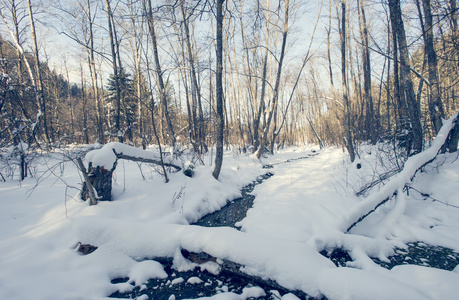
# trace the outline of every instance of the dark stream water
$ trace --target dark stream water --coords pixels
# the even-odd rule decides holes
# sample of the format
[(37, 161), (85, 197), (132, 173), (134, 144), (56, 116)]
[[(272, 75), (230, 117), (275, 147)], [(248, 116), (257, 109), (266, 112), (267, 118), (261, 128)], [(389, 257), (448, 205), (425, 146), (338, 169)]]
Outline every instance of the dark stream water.
[[(206, 271), (202, 271), (198, 268), (192, 271), (184, 272), (178, 272), (172, 268), (172, 261), (169, 259), (159, 260), (168, 275), (166, 279), (151, 278), (148, 283), (140, 287), (136, 287), (130, 292), (121, 293), (117, 292), (109, 296), (114, 298), (143, 299), (163, 299), (167, 300), (184, 299), (189, 299), (212, 296), (220, 292), (230, 292), (241, 294), (244, 288), (254, 286), (261, 287), (267, 295), (256, 299), (278, 299), (286, 293), (292, 293), (302, 299), (315, 299), (299, 291), (289, 291), (273, 282), (246, 275), (238, 270), (240, 266), (230, 262), (223, 262), (221, 271), (217, 276)], [(459, 253), (447, 248), (429, 245), (419, 242), (407, 244), (407, 249), (396, 249), (395, 255), (389, 258), (390, 262), (384, 262), (377, 259), (372, 259), (378, 264), (389, 269), (397, 265), (410, 264), (432, 267), (447, 270), (453, 270), (459, 263)], [(208, 227), (228, 226), (236, 228), (235, 224), (245, 217), (248, 209), (252, 206), (255, 196), (250, 194), (255, 186), (270, 178), (273, 174), (268, 172), (241, 190), (243, 196), (230, 202), (220, 210), (205, 216), (193, 224)], [(348, 253), (341, 249), (336, 249), (329, 253), (321, 252), (338, 266), (346, 266), (346, 263), (352, 260)], [(127, 282), (129, 278), (121, 278), (111, 281), (115, 283)], [(313, 154), (307, 157), (299, 157), (300, 160), (317, 154)], [(201, 260), (212, 259), (200, 256)], [(268, 165), (268, 169), (273, 167)]]
[(269, 172), (257, 178), (257, 180), (246, 186), (242, 188), (241, 193), (242, 197), (229, 202), (228, 204), (218, 211), (207, 215), (203, 217), (192, 225), (198, 225), (206, 227), (217, 227), (226, 226), (236, 228), (235, 224), (245, 218), (248, 209), (252, 207), (255, 196), (250, 194), (253, 190), (255, 186), (261, 183), (265, 180), (269, 178), (274, 175)]
[[(232, 292), (237, 294), (241, 294), (244, 288), (252, 287), (256, 286), (261, 288), (265, 291), (265, 295), (256, 299), (278, 299), (280, 296), (290, 292), (270, 282), (261, 280), (255, 277), (245, 276), (241, 274), (236, 275), (230, 271), (222, 269), (218, 275), (214, 275), (206, 271), (202, 271), (197, 268), (193, 271), (179, 272), (172, 268), (172, 261), (162, 261), (164, 269), (169, 277), (165, 279), (152, 278), (146, 285), (139, 287), (135, 287), (131, 292), (125, 293), (116, 292), (109, 297), (134, 299), (144, 295), (149, 297), (145, 299), (163, 299), (167, 300), (180, 299), (190, 299), (202, 297), (209, 297), (221, 292)], [(121, 278), (111, 281), (114, 283), (120, 283), (127, 282), (129, 278)], [(300, 298), (307, 299), (303, 293), (299, 292), (293, 292)]]
[[(395, 255), (388, 257), (389, 262), (383, 261), (377, 258), (371, 258), (374, 262), (387, 269), (391, 269), (395, 266), (408, 264), (436, 268), (451, 271), (459, 264), (459, 254), (453, 250), (445, 247), (429, 245), (421, 242), (408, 243), (406, 249), (399, 248), (395, 249)], [(340, 267), (344, 266), (352, 260), (348, 253), (340, 249), (334, 249), (330, 254), (322, 250), (321, 254), (327, 257), (334, 262), (336, 266)]]

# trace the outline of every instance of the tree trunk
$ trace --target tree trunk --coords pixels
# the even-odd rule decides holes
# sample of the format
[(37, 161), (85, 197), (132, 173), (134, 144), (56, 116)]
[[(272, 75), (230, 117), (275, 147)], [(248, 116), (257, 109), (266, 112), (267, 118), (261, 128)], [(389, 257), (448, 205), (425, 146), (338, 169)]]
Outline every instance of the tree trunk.
[(347, 62), (346, 61), (346, 42), (347, 38), (346, 33), (346, 0), (341, 0), (341, 7), (342, 8), (341, 15), (341, 28), (340, 32), (341, 46), (341, 55), (342, 75), (343, 95), (342, 93), (343, 100), (345, 107), (344, 118), (345, 140), (345, 144), (347, 149), (349, 153), (351, 162), (355, 161), (355, 151), (354, 146), (353, 135), (351, 129), (351, 112), (350, 103), (348, 95), (348, 87), (346, 69)]
[(273, 93), (273, 97), (272, 99), (268, 117), (261, 139), (260, 146), (256, 154), (258, 159), (259, 159), (264, 151), (267, 141), (268, 134), (275, 110), (277, 109), (278, 96), (279, 92), (279, 88), (282, 70), (283, 62), (285, 54), (285, 50), (288, 33), (288, 27), (289, 5), (289, 0), (286, 0), (285, 3), (284, 24), (283, 29), (283, 36), (280, 57), (279, 59), (277, 72), (276, 81)]
[(47, 147), (50, 148), (51, 139), (48, 130), (48, 125), (46, 105), (43, 89), (43, 84), (39, 56), (38, 45), (35, 28), (35, 24), (33, 16), (31, 0), (28, 0), (28, 7), (30, 23), (32, 37), (34, 49), (35, 62), (36, 66), (36, 74), (37, 78), (36, 85), (36, 90), (37, 96), (39, 100), (43, 124), (44, 136)]
[(331, 9), (332, 3), (331, 5), (331, 0), (329, 0), (329, 17), (328, 22), (329, 20), (328, 27), (327, 29), (326, 27), (327, 37), (327, 57), (328, 63), (329, 75), (330, 83), (333, 90), (334, 85), (333, 74), (331, 56), (331, 49), (330, 40), (331, 26), (331, 22), (332, 16)]
[(88, 8), (87, 17), (89, 25), (89, 49), (87, 50), (88, 54), (88, 61), (92, 84), (95, 101), (96, 109), (96, 123), (97, 141), (101, 143), (105, 142), (104, 134), (103, 117), (103, 113), (101, 107), (101, 102), (99, 90), (98, 85), (97, 71), (96, 69), (94, 51), (94, 45), (93, 20), (91, 14), (91, 9), (90, 0), (87, 0), (87, 6)]
[(114, 24), (113, 20), (113, 16), (110, 5), (110, 0), (105, 0), (105, 5), (107, 12), (108, 24), (110, 40), (110, 45), (112, 57), (112, 63), (114, 75), (115, 89), (116, 90), (115, 97), (116, 97), (115, 126), (116, 133), (119, 142), (123, 143), (123, 134), (121, 131), (121, 126), (120, 122), (121, 116), (121, 94), (119, 78), (119, 67), (117, 61), (116, 45), (114, 44), (118, 41), (115, 41), (113, 29)]
[(376, 132), (375, 127), (376, 124), (373, 99), (372, 95), (371, 82), (371, 71), (370, 54), (368, 32), (363, 0), (359, 0), (361, 16), (361, 36), (363, 47), (362, 51), (363, 53), (364, 93), (363, 97), (366, 104), (365, 126), (372, 144), (375, 145), (377, 140)]
[(267, 1), (266, 24), (266, 30), (265, 51), (263, 61), (263, 65), (261, 83), (262, 83), (261, 88), (259, 106), (255, 117), (254, 124), (254, 131), (253, 152), (255, 153), (258, 149), (261, 143), (259, 135), (261, 119), (261, 116), (265, 114), (266, 105), (265, 104), (265, 100), (267, 77), (267, 71), (269, 48), (269, 38), (270, 20), (269, 1)]
[(436, 135), (439, 131), (442, 125), (442, 119), (444, 116), (443, 108), (441, 98), (439, 82), (437, 72), (438, 68), (437, 63), (437, 57), (434, 46), (433, 23), (430, 0), (422, 0), (422, 4), (424, 13), (425, 27), (423, 34), (425, 45), (425, 52), (427, 56), (428, 64), (428, 70), (430, 86), (429, 109), (431, 121)]
[(158, 86), (159, 94), (161, 102), (164, 112), (169, 132), (171, 136), (171, 140), (174, 151), (175, 151), (177, 146), (176, 143), (176, 139), (175, 135), (174, 130), (170, 116), (167, 100), (167, 96), (160, 63), (159, 58), (157, 43), (157, 39), (155, 31), (155, 28), (151, 3), (151, 0), (148, 0), (148, 10), (145, 9), (148, 20), (148, 25), (150, 36), (152, 40), (153, 52), (155, 64), (156, 74), (158, 82)]
[(87, 123), (88, 116), (87, 105), (87, 99), (85, 89), (85, 82), (84, 77), (83, 66), (84, 65), (80, 64), (81, 88), (82, 92), (82, 104), (83, 124), (83, 132), (84, 142), (85, 144), (89, 144), (88, 124)]
[(181, 4), (181, 9), (182, 13), (185, 37), (185, 43), (187, 48), (188, 60), (190, 67), (190, 75), (192, 87), (193, 94), (196, 99), (197, 110), (198, 115), (197, 117), (198, 123), (195, 125), (197, 130), (196, 135), (198, 139), (197, 143), (198, 143), (201, 152), (207, 152), (207, 147), (205, 139), (206, 133), (206, 125), (204, 121), (204, 117), (202, 105), (202, 99), (201, 90), (198, 82), (198, 78), (196, 68), (196, 62), (194, 57), (193, 50), (191, 44), (191, 38), (189, 30), (189, 22), (185, 12), (184, 1)]
[(216, 69), (216, 92), (217, 122), (216, 152), (215, 165), (214, 170), (212, 174), (215, 179), (218, 179), (220, 173), (223, 160), (223, 152), (224, 130), (223, 98), (223, 84), (222, 80), (223, 64), (223, 4), (224, 0), (217, 0), (216, 7), (217, 5), (216, 14), (217, 29), (216, 36), (217, 34), (216, 55), (217, 64)]
[[(134, 10), (134, 5), (133, 0), (128, 1), (131, 23), (133, 34), (133, 46), (131, 43), (131, 47), (133, 51), (134, 60), (135, 64), (136, 83), (135, 89), (137, 100), (137, 121), (139, 134), (141, 141), (142, 147), (145, 151), (147, 145), (146, 144), (146, 139), (144, 131), (142, 112), (143, 105), (142, 100), (142, 86), (141, 80), (142, 76), (141, 69), (141, 58), (140, 54), (141, 50), (141, 36), (137, 30), (136, 18), (134, 17), (136, 13)], [(143, 20), (142, 22), (142, 28), (143, 26)]]
[[(20, 31), (17, 16), (17, 12), (16, 5), (13, 0), (11, 9), (13, 21), (15, 26), (14, 31), (10, 28), (6, 19), (0, 9), (0, 14), (8, 31), (10, 34), (14, 43), (18, 57), (18, 67), (19, 71), (22, 71), (22, 64), (19, 62), (23, 62), (26, 68), (31, 83), (35, 93), (35, 97), (37, 108), (37, 113), (36, 118), (34, 123), (32, 123), (32, 128), (30, 136), (26, 139), (30, 145), (34, 140), (37, 141), (36, 136), (38, 130), (42, 115), (41, 108), (41, 99), (37, 91), (37, 86), (35, 76), (33, 73), (31, 66), (26, 58), (24, 49), (21, 43), (19, 33)], [(30, 120), (27, 112), (21, 102), (21, 109), (24, 116), (26, 120)], [(19, 75), (19, 79), (23, 78)], [(18, 126), (15, 127), (18, 128)]]
[(325, 146), (324, 145), (322, 140), (315, 129), (311, 120), (309, 119), (311, 118), (306, 117), (308, 122), (309, 122), (310, 125), (312, 130), (313, 130), (313, 132), (317, 139), (318, 140), (320, 149), (321, 149)]
[[(168, 183), (169, 180), (166, 171), (164, 164), (162, 148), (161, 144), (157, 130), (156, 125), (154, 118), (154, 113), (155, 103), (153, 95), (153, 91), (151, 83), (152, 82), (150, 74), (150, 72), (147, 72), (148, 77), (150, 84), (150, 99), (151, 97), (150, 108), (151, 120), (153, 128), (153, 132), (155, 136), (156, 140), (158, 144), (160, 157), (160, 163), (163, 170), (164, 177), (165, 179), (165, 183)], [(146, 60), (146, 64), (149, 65), (149, 61), (147, 56)]]
[(399, 63), (400, 61), (400, 80), (406, 100), (410, 120), (410, 124), (413, 137), (412, 140), (414, 153), (418, 153), (422, 151), (423, 143), (423, 133), (420, 115), (420, 110), (419, 105), (416, 100), (416, 95), (414, 91), (413, 84), (411, 77), (411, 72), (408, 47), (406, 42), (406, 38), (404, 26), (401, 13), (400, 0), (389, 0), (389, 6), (391, 17), (391, 21), (394, 22), (392, 27), (396, 33), (400, 56)]

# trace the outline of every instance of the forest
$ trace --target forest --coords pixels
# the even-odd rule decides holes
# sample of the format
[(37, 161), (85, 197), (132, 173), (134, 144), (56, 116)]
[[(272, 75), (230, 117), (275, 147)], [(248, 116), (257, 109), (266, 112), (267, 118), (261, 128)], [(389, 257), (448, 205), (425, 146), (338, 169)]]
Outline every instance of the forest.
[(459, 49), (458, 8), (456, 0), (118, 0), (0, 0), (0, 271), (0, 299), (198, 299), (233, 300), (258, 299), (281, 300), (316, 299), (456, 299), (459, 292), (459, 158)]
[(311, 143), (344, 146), (353, 162), (362, 143), (388, 142), (397, 146), (405, 157), (419, 152), (438, 132), (444, 120), (458, 111), (459, 52), (457, 3), (453, 0), (371, 1), (367, 0), (310, 2), (302, 1), (222, 1), (221, 19), (214, 1), (94, 0), (26, 1), (2, 0), (1, 44), (0, 145), (2, 149), (14, 148), (18, 156), (37, 149), (46, 150), (74, 144), (103, 143), (117, 141), (144, 148), (151, 143), (170, 146), (176, 153), (191, 148), (197, 159), (218, 144), (261, 155), (281, 147)]

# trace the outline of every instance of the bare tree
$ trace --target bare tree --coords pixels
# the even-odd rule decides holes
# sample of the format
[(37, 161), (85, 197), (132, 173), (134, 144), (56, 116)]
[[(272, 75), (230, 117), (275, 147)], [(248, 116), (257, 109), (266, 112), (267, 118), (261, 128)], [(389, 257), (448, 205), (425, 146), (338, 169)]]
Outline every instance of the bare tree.
[(96, 120), (97, 136), (97, 140), (102, 143), (105, 141), (104, 134), (104, 129), (103, 114), (101, 104), (101, 99), (98, 84), (98, 73), (96, 67), (95, 58), (94, 37), (93, 22), (93, 17), (91, 11), (91, 5), (90, 0), (87, 0), (87, 13), (85, 14), (89, 25), (89, 38), (88, 45), (86, 48), (88, 59), (89, 68), (91, 77), (94, 96), (95, 100), (96, 110)]
[(346, 33), (346, 9), (347, 7), (346, 0), (341, 0), (341, 15), (340, 32), (341, 54), (341, 61), (342, 83), (342, 95), (345, 109), (344, 114), (345, 143), (347, 149), (352, 163), (355, 159), (354, 138), (351, 130), (351, 106), (348, 93), (348, 86), (346, 68), (347, 64), (346, 57), (347, 48), (346, 47), (347, 34)]
[(34, 50), (35, 63), (36, 67), (36, 74), (37, 78), (35, 87), (36, 87), (37, 96), (41, 111), (43, 123), (44, 137), (48, 148), (50, 147), (51, 139), (48, 130), (48, 122), (47, 117), (46, 104), (43, 89), (42, 72), (41, 72), (39, 55), (37, 38), (36, 33), (34, 17), (33, 13), (31, 0), (28, 0), (28, 7), (30, 23), (31, 33)]
[(400, 0), (389, 0), (389, 8), (391, 17), (392, 27), (396, 36), (399, 52), (400, 74), (400, 84), (401, 90), (400, 92), (404, 94), (407, 104), (410, 121), (410, 125), (413, 137), (412, 139), (414, 152), (417, 153), (422, 151), (423, 141), (423, 135), (419, 104), (416, 99), (416, 95), (414, 91), (412, 79), (408, 47), (406, 39), (406, 35), (402, 18), (400, 3)]
[(363, 62), (364, 90), (363, 98), (366, 104), (365, 127), (372, 144), (376, 144), (377, 139), (376, 132), (376, 124), (375, 115), (372, 92), (371, 83), (371, 65), (370, 60), (369, 37), (368, 28), (367, 24), (365, 11), (364, 7), (365, 3), (364, 4), (362, 0), (358, 0), (358, 8), (359, 22), (361, 31)]
[(261, 139), (260, 146), (257, 152), (257, 158), (260, 158), (264, 150), (266, 143), (267, 145), (267, 140), (268, 134), (273, 117), (274, 113), (277, 108), (278, 99), (279, 95), (279, 87), (281, 78), (283, 62), (284, 58), (288, 32), (289, 3), (289, 0), (285, 0), (285, 4), (284, 19), (282, 39), (282, 43), (280, 55), (278, 62), (278, 66), (277, 71), (276, 80), (273, 92), (273, 96), (271, 102), (271, 106), (269, 112), (267, 121), (264, 129), (262, 138)]
[(183, 21), (182, 20), (184, 37), (184, 42), (186, 46), (188, 56), (187, 57), (190, 70), (191, 85), (192, 89), (193, 107), (194, 114), (196, 114), (196, 108), (198, 116), (193, 118), (195, 122), (195, 126), (196, 130), (195, 137), (198, 138), (197, 144), (199, 145), (201, 152), (207, 152), (207, 147), (205, 139), (206, 133), (206, 125), (204, 121), (204, 117), (202, 104), (202, 100), (201, 89), (198, 82), (198, 78), (195, 55), (191, 45), (191, 38), (189, 28), (189, 20), (191, 16), (187, 15), (184, 4), (185, 1), (181, 1), (181, 9)]
[(121, 131), (120, 117), (121, 113), (121, 99), (120, 78), (119, 73), (120, 69), (118, 65), (118, 58), (119, 54), (116, 50), (116, 43), (118, 43), (115, 37), (114, 28), (113, 14), (110, 3), (110, 0), (105, 0), (105, 6), (107, 15), (109, 36), (110, 38), (111, 59), (113, 70), (113, 76), (115, 87), (115, 128), (118, 139), (119, 142), (123, 143), (123, 134)]
[(214, 170), (212, 174), (215, 179), (218, 179), (221, 169), (223, 161), (223, 152), (224, 130), (223, 98), (223, 29), (223, 4), (224, 0), (216, 0), (216, 28), (217, 26), (216, 35), (216, 57), (217, 61), (216, 72), (216, 92), (217, 122), (216, 152), (215, 165)]
[(422, 5), (424, 13), (424, 24), (423, 29), (424, 47), (428, 63), (428, 74), (430, 85), (429, 109), (431, 121), (436, 135), (437, 135), (442, 125), (442, 118), (444, 118), (443, 106), (442, 103), (439, 82), (437, 72), (438, 74), (437, 55), (434, 46), (433, 21), (431, 7), (431, 0), (422, 0)]
[(176, 146), (176, 139), (172, 122), (169, 111), (165, 86), (159, 58), (157, 42), (157, 38), (155, 29), (155, 25), (153, 16), (153, 12), (151, 4), (151, 0), (147, 0), (144, 3), (144, 10), (147, 17), (147, 22), (152, 43), (153, 49), (153, 53), (155, 64), (156, 77), (158, 82), (158, 88), (161, 104), (164, 111), (165, 116), (169, 132), (171, 136), (172, 141), (171, 142), (175, 152)]

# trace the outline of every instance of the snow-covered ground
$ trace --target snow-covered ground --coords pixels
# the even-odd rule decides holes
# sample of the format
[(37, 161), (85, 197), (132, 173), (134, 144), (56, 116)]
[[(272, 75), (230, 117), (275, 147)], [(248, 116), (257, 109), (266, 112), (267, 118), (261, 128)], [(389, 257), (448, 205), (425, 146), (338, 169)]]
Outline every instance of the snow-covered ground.
[[(459, 169), (458, 154), (441, 156), (416, 176), (412, 187), (433, 197), (426, 199), (413, 189), (409, 190), (409, 197), (404, 190), (345, 235), (339, 225), (349, 212), (366, 198), (353, 195), (359, 186), (375, 177), (382, 168), (377, 150), (363, 147), (359, 161), (362, 169), (348, 163), (347, 155), (337, 148), (328, 148), (312, 153), (309, 148), (284, 150), (271, 157), (262, 159), (263, 164), (273, 164), (274, 176), (255, 188), (256, 199), (246, 218), (239, 223), (241, 231), (230, 228), (207, 228), (189, 225), (204, 215), (219, 209), (227, 200), (239, 197), (240, 189), (267, 171), (254, 157), (226, 152), (220, 181), (213, 180), (209, 157), (205, 158), (206, 166), (197, 166), (194, 178), (185, 177), (181, 172), (170, 174), (170, 182), (165, 184), (162, 177), (152, 168), (145, 164), (140, 168), (135, 162), (119, 161), (114, 178), (113, 201), (91, 206), (79, 200), (76, 188), (82, 183), (75, 166), (70, 163), (54, 169), (54, 174), (42, 173), (58, 161), (57, 155), (41, 161), (34, 177), (21, 182), (11, 180), (0, 184), (0, 299), (103, 299), (115, 291), (129, 291), (133, 286), (128, 283), (111, 284), (113, 278), (127, 277), (136, 286), (144, 284), (151, 278), (167, 276), (161, 264), (153, 260), (158, 257), (172, 257), (177, 270), (186, 270), (196, 266), (181, 255), (180, 248), (205, 253), (241, 264), (244, 272), (273, 280), (288, 289), (299, 290), (316, 297), (325, 296), (330, 299), (455, 299), (459, 293), (459, 266), (453, 272), (423, 266), (405, 265), (388, 270), (376, 265), (368, 256), (384, 259), (393, 253), (394, 247), (402, 247), (409, 242), (418, 241), (459, 250)], [(347, 250), (354, 260), (346, 267), (338, 267), (318, 252), (337, 247)], [(239, 295), (229, 292), (218, 295), (219, 299), (243, 299), (264, 294), (259, 289), (251, 288)], [(75, 250), (79, 242), (98, 246), (97, 251), (84, 256)], [(218, 272), (219, 264), (209, 262), (202, 267), (212, 272)], [(379, 192), (381, 185), (370, 190), (370, 196)], [(296, 298), (289, 293), (284, 299)]]

